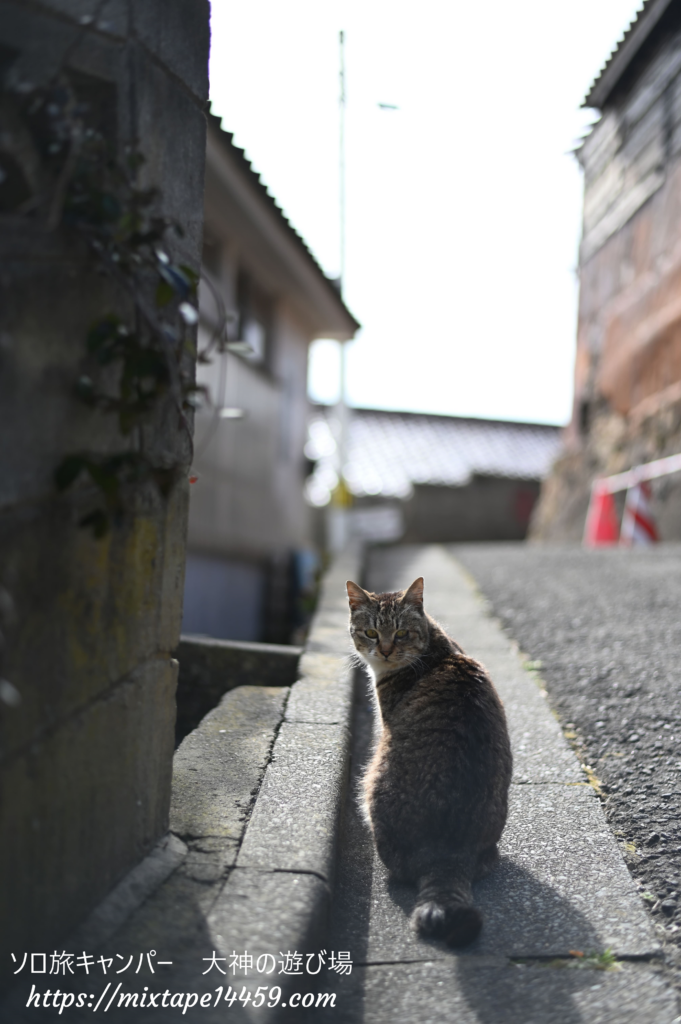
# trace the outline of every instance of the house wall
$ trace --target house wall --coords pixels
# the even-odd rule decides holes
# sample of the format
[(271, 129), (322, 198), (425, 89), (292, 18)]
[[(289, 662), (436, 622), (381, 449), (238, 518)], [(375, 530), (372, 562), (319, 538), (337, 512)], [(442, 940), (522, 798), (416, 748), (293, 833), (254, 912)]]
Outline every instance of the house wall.
[(676, 385), (675, 397), (681, 397), (681, 187), (681, 33), (665, 41), (630, 93), (605, 113), (578, 155), (584, 170), (584, 218), (580, 262), (580, 292), (575, 393), (577, 430), (588, 424), (589, 406), (604, 400), (618, 415), (639, 417), (672, 395), (667, 390)]
[[(142, 491), (127, 516), (99, 541), (78, 524), (98, 497), (84, 482), (57, 496), (53, 473), (64, 455), (82, 452), (108, 453), (123, 446), (114, 421), (74, 400), (74, 383), (84, 368), (88, 328), (123, 301), (96, 269), (85, 243), (63, 227), (49, 232), (39, 218), (3, 209), (0, 237), (0, 626), (3, 637), (0, 700), (0, 985), (13, 977), (10, 955), (53, 950), (168, 828), (177, 666), (171, 655), (177, 644), (180, 625), (188, 485), (181, 481), (166, 501), (152, 488)], [(46, 0), (38, 5), (0, 1), (0, 57), (21, 80), (45, 86), (64, 68), (77, 72), (85, 97), (111, 95), (109, 136), (122, 160), (126, 142), (141, 139), (146, 181), (158, 187), (160, 212), (184, 225), (184, 238), (169, 242), (171, 256), (198, 269), (201, 244), (209, 8), (203, 0), (145, 0), (145, 4), (98, 4), (83, 0)], [(149, 446), (188, 466), (187, 435), (177, 429), (177, 415), (168, 409), (147, 430)], [(6, 154), (13, 125), (4, 124), (1, 144)]]
[[(208, 118), (203, 268), (207, 284), (200, 289), (200, 337), (204, 343), (216, 331), (223, 336), (223, 350), (211, 364), (199, 366), (199, 380), (210, 392), (211, 404), (196, 412), (196, 468), (199, 478), (192, 490), (189, 529), (189, 571), (185, 599), (185, 627), (219, 636), (287, 643), (305, 618), (304, 601), (313, 542), (312, 515), (304, 499), (304, 484), (309, 464), (303, 455), (308, 417), (307, 368), (309, 342), (318, 337), (349, 339), (358, 327), (331, 281), (327, 278), (228, 132), (223, 131), (218, 117)], [(222, 596), (208, 621), (198, 579), (210, 571)], [(257, 583), (234, 595), (227, 580), (241, 579), (247, 565)], [(219, 407), (244, 411), (240, 418), (218, 417)], [(238, 625), (233, 601), (242, 600)]]
[(474, 477), (468, 485), (459, 487), (416, 485), (411, 499), (404, 503), (405, 531), (401, 543), (428, 543), (505, 540), (521, 540), (525, 538), (531, 514), (540, 489), (539, 481), (522, 481), (491, 477)]
[[(195, 424), (195, 466), (198, 478), (191, 491), (188, 544), (189, 554), (183, 630), (229, 639), (287, 641), (293, 552), (311, 544), (311, 514), (303, 498), (304, 472), (303, 454), (308, 406), (306, 393), (308, 336), (282, 301), (274, 306), (268, 357), (265, 365), (252, 365), (243, 357), (227, 352), (199, 371), (199, 379), (210, 390), (211, 404), (197, 413)], [(205, 594), (199, 581), (211, 570), (223, 582), (214, 593), (217, 604), (208, 617)], [(220, 405), (244, 410), (241, 419), (221, 419), (216, 411)], [(246, 589), (232, 589), (247, 570), (251, 581)], [(233, 603), (241, 602), (238, 616)]]
[[(618, 472), (637, 464), (681, 451), (681, 32), (667, 33), (613, 98), (578, 154), (584, 171), (583, 235), (580, 253), (580, 290), (573, 416), (565, 437), (565, 449), (543, 489), (530, 532), (536, 539), (577, 540), (582, 536), (592, 478)], [(678, 488), (672, 486), (661, 490), (659, 509), (665, 540), (681, 537), (681, 506)]]

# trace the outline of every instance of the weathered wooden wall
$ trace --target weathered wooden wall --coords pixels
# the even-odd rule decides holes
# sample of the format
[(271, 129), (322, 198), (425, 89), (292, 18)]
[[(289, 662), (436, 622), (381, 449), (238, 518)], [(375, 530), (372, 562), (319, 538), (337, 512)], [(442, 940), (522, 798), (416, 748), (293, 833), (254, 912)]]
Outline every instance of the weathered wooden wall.
[(640, 410), (640, 405), (681, 380), (681, 34), (665, 41), (629, 95), (606, 111), (579, 153), (585, 179), (583, 236), (580, 254), (580, 292), (576, 396), (582, 430), (589, 422), (584, 406), (605, 399), (619, 414), (626, 415), (654, 407), (650, 401)]
[[(580, 539), (592, 478), (681, 450), (681, 32), (666, 28), (638, 61), (606, 104), (600, 119), (577, 154), (584, 171), (583, 234), (580, 251), (580, 289), (573, 417), (566, 433), (566, 450), (543, 489), (530, 535), (540, 539)], [(681, 508), (677, 487), (659, 488), (659, 512), (666, 524), (666, 539), (681, 538)]]

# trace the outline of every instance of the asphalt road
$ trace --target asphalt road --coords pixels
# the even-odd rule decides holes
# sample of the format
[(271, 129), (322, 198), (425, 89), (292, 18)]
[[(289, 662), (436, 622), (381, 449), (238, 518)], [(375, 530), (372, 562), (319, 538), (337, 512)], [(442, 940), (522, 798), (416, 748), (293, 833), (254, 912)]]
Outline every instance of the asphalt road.
[(681, 544), (668, 544), (645, 550), (626, 551), (614, 550), (586, 551), (577, 547), (510, 544), (452, 546), (452, 552), (472, 575), (505, 629), (532, 661), (565, 734), (602, 792), (607, 818), (619, 842), (624, 857), (664, 941), (677, 986), (681, 986)]

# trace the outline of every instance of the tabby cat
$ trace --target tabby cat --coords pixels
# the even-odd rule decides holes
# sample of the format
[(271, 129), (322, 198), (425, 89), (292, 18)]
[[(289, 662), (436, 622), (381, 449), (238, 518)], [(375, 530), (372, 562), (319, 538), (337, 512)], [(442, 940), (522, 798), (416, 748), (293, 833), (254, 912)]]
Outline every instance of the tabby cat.
[(466, 945), (479, 934), (483, 918), (473, 903), (471, 883), (487, 875), (498, 860), (497, 844), (505, 824), (512, 760), (503, 706), (484, 668), (464, 652), (423, 609), (423, 578), (417, 579), (406, 591), (378, 594), (366, 592), (354, 582), (346, 582), (351, 612), (350, 631), (355, 648), (373, 676), (382, 726), (380, 740), (363, 780), (365, 805), (378, 853), (392, 880), (417, 884), (418, 896), (411, 920), (413, 928), (424, 936), (442, 939), (454, 946)]

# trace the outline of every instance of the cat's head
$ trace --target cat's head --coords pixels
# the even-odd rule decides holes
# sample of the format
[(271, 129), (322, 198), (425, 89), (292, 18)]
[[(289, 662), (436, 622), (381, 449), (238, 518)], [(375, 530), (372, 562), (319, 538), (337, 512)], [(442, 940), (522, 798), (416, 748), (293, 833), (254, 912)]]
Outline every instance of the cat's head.
[(350, 632), (355, 648), (377, 677), (417, 661), (427, 650), (429, 638), (429, 628), (423, 605), (423, 578), (419, 577), (407, 590), (393, 593), (376, 594), (365, 591), (351, 580), (346, 583), (350, 608)]

